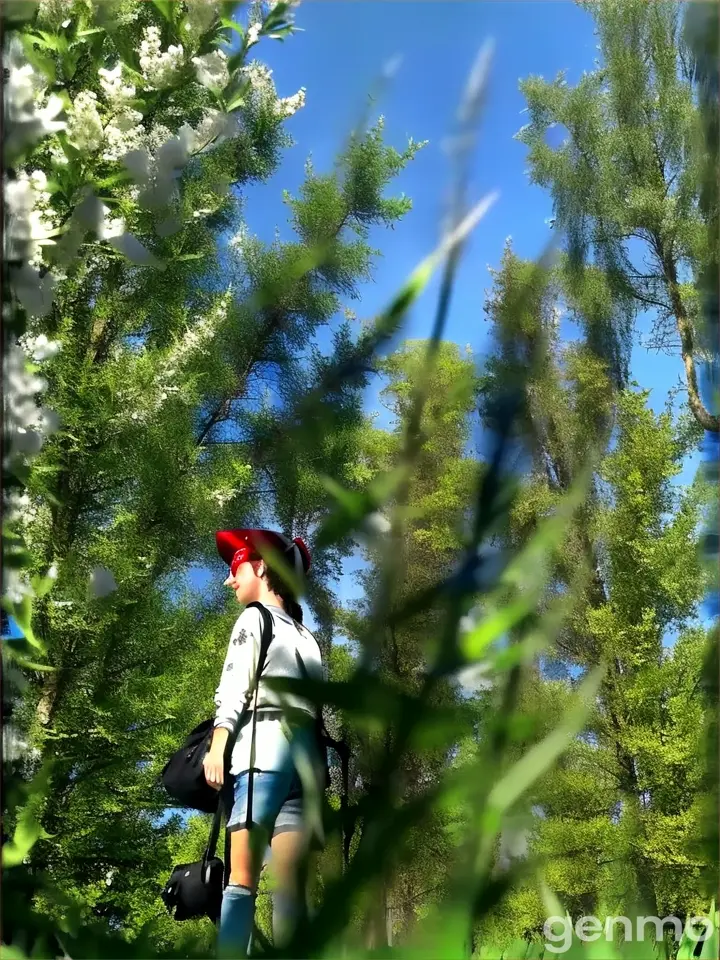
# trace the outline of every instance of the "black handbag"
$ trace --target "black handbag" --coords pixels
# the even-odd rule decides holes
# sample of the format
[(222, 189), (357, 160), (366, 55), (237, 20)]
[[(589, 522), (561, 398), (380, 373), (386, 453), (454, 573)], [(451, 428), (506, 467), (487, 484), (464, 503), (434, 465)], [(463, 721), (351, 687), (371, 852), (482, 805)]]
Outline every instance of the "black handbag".
[[(176, 866), (160, 896), (172, 917), (180, 921), (208, 916), (214, 924), (219, 919), (227, 871), (222, 859), (215, 856), (223, 809), (220, 795), (222, 791), (207, 786), (214, 795), (214, 815), (206, 850), (201, 861)], [(251, 757), (254, 756), (258, 688), (272, 636), (272, 615), (262, 604), (254, 602), (247, 606), (259, 608), (263, 622), (259, 658), (253, 685), (247, 694), (243, 711), (228, 741), (229, 749), (225, 750), (225, 787), (227, 785), (232, 748), (245, 719), (253, 692), (255, 699), (252, 721)], [(210, 741), (206, 734), (197, 740), (199, 732), (210, 722), (210, 737), (212, 737), (212, 719), (196, 728), (188, 739), (196, 737), (195, 746), (188, 750), (186, 745), (171, 758), (171, 763), (182, 754), (185, 759), (176, 769), (175, 789), (190, 797), (202, 798), (196, 771), (197, 765), (204, 782), (204, 771), (202, 764), (207, 748), (203, 749), (203, 744)], [(252, 775), (249, 782), (247, 822), (252, 822)], [(183, 779), (182, 769), (186, 771)]]
[(224, 886), (224, 863), (215, 853), (220, 826), (220, 804), (214, 817), (208, 846), (201, 861), (176, 866), (160, 897), (176, 921), (182, 921), (207, 916), (214, 924), (219, 920)]

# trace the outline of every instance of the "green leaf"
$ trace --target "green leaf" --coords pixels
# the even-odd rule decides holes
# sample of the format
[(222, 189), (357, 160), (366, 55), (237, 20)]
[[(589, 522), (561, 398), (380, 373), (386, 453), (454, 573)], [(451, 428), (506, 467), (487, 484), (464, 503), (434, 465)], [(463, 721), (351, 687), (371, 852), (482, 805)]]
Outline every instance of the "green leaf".
[(51, 839), (52, 835), (47, 833), (41, 826), (27, 804), (20, 812), (15, 830), (11, 841), (2, 847), (2, 864), (5, 869), (21, 864), (37, 841), (41, 839)]
[[(121, 184), (127, 183), (132, 181), (132, 176), (128, 171), (124, 170), (105, 178), (94, 180), (93, 185), (100, 190), (109, 188)], [(117, 202), (114, 198), (112, 202)]]
[(174, 21), (174, 5), (173, 0), (152, 0), (153, 5), (157, 8), (166, 20), (171, 23)]
[(232, 98), (229, 102), (225, 104), (225, 112), (230, 113), (243, 105), (245, 101), (245, 96), (239, 94)]
[(3, 943), (2, 952), (3, 960), (31, 960), (23, 950), (16, 946)]
[(232, 20), (225, 18), (221, 18), (220, 22), (223, 27), (233, 30), (236, 34), (237, 33), (243, 40), (245, 36), (245, 31), (242, 25)]
[(319, 478), (324, 487), (338, 501), (339, 509), (334, 511), (323, 523), (316, 537), (316, 543), (320, 546), (336, 542), (353, 531), (357, 530), (367, 516), (384, 504), (400, 486), (407, 475), (407, 467), (401, 466), (380, 475), (373, 480), (365, 491), (346, 491), (332, 478), (323, 475)]
[(32, 661), (17, 653), (13, 653), (13, 658), (17, 664), (27, 670), (49, 673), (53, 673), (57, 672), (57, 668), (53, 665), (40, 663), (36, 661)]
[(51, 84), (54, 84), (56, 80), (56, 66), (54, 61), (49, 57), (43, 56), (36, 48), (31, 37), (26, 34), (19, 34), (26, 58), (33, 68), (46, 77)]
[(244, 103), (247, 96), (251, 89), (251, 81), (241, 75), (233, 79), (226, 89), (223, 96), (226, 101), (225, 112), (230, 113)]
[(52, 588), (56, 581), (56, 578), (50, 576), (42, 577), (35, 576), (31, 578), (31, 584), (36, 595), (39, 598), (47, 594)]
[(69, 49), (68, 40), (64, 35), (52, 34), (42, 31), (37, 31), (37, 33), (31, 33), (27, 35), (30, 41), (37, 44), (43, 48), (52, 50), (58, 53), (66, 53)]
[(66, 133), (64, 131), (60, 131), (57, 136), (63, 151), (69, 160), (76, 161), (81, 158), (81, 153), (73, 145), (69, 143)]
[(230, 57), (229, 56), (227, 63), (228, 69), (232, 75), (237, 69), (243, 65), (246, 57), (246, 52), (244, 42), (241, 49)]
[(275, 39), (283, 42), (287, 36), (296, 32), (300, 32), (300, 29), (292, 25), (275, 30), (268, 34), (269, 39)]
[(62, 57), (62, 67), (64, 76), (69, 80), (73, 78), (75, 74), (79, 60), (82, 55), (82, 50), (78, 50), (74, 52), (69, 52)]
[(698, 939), (689, 935), (687, 923), (678, 948), (676, 960), (697, 960), (698, 955), (701, 960), (717, 960), (718, 954), (718, 948), (720, 944), (719, 938), (718, 923), (720, 916), (715, 908), (715, 902), (714, 898), (707, 918), (712, 926), (712, 933), (701, 945), (699, 955), (695, 952), (698, 946)]
[(469, 661), (480, 658), (484, 651), (495, 642), (500, 639), (519, 623), (529, 613), (530, 605), (526, 597), (521, 597), (483, 618), (478, 625), (462, 637), (460, 644), (461, 651)]

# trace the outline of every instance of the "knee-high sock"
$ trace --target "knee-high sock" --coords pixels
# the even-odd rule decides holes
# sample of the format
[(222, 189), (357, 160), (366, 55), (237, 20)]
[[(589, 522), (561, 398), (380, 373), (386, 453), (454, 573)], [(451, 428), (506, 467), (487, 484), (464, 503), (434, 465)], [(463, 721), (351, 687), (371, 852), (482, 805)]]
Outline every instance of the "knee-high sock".
[(273, 942), (275, 947), (281, 946), (289, 940), (293, 933), (301, 911), (301, 905), (296, 895), (281, 889), (276, 889), (273, 893), (273, 914), (272, 918), (273, 934)]
[(228, 884), (223, 893), (218, 938), (218, 957), (224, 960), (235, 960), (246, 957), (249, 949), (253, 926), (255, 898), (251, 889), (242, 885)]

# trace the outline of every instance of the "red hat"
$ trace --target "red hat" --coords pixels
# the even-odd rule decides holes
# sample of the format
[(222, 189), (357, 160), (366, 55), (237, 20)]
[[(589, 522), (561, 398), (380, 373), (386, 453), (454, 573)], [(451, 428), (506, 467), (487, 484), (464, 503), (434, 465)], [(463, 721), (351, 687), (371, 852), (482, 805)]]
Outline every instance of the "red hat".
[(309, 551), (301, 538), (297, 537), (291, 540), (282, 534), (270, 530), (242, 528), (244, 529), (223, 530), (216, 533), (216, 542), (218, 551), (225, 562), (230, 566), (236, 552), (243, 547), (250, 547), (253, 552), (258, 553), (260, 545), (274, 549), (283, 554), (290, 554), (289, 559), (297, 577), (301, 577), (309, 572), (311, 565), (311, 559)]

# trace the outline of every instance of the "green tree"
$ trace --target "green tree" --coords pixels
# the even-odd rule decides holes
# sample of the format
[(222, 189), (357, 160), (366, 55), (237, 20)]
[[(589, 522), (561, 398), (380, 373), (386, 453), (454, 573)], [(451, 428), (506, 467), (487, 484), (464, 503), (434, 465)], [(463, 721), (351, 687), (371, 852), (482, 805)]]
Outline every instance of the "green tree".
[[(527, 382), (528, 414), (519, 431), (529, 466), (507, 535), (517, 544), (527, 539), (577, 479), (593, 444), (611, 440), (594, 473), (593, 485), (561, 549), (553, 558), (553, 573), (545, 603), (564, 593), (572, 605), (549, 657), (544, 657), (523, 695), (529, 713), (535, 717), (537, 735), (552, 727), (552, 716), (572, 693), (578, 675), (600, 663), (606, 666), (605, 679), (585, 732), (527, 800), (535, 815), (529, 827), (529, 850), (547, 861), (547, 880), (575, 915), (626, 911), (639, 903), (655, 915), (689, 915), (707, 908), (701, 876), (709, 865), (693, 851), (704, 799), (698, 752), (705, 707), (698, 687), (706, 632), (697, 625), (698, 608), (707, 586), (699, 554), (700, 524), (709, 493), (700, 477), (686, 490), (672, 485), (686, 456), (699, 442), (697, 423), (686, 414), (675, 422), (669, 412), (657, 416), (649, 410), (647, 391), (614, 389), (607, 363), (582, 340), (561, 344), (553, 310), (568, 282), (563, 268), (536, 273), (535, 296), (525, 297), (525, 312), (517, 309), (526, 278), (535, 269), (507, 249), (487, 306), (501, 347), (490, 366), (481, 396), (484, 402), (501, 388), (517, 362), (540, 337), (547, 345)], [(538, 890), (523, 886), (485, 929), (511, 937), (524, 931), (507, 926), (516, 910), (527, 931), (542, 928), (543, 903)], [(670, 649), (663, 644), (671, 631), (679, 637)], [(577, 578), (583, 567), (589, 572), (584, 581)], [(575, 298), (576, 310), (586, 301)]]
[[(529, 113), (529, 123), (516, 135), (527, 147), (531, 181), (550, 190), (554, 202), (555, 226), (563, 235), (577, 273), (588, 262), (601, 269), (606, 284), (595, 310), (603, 322), (605, 340), (614, 339), (618, 354), (612, 371), (618, 383), (625, 383), (633, 323), (637, 311), (651, 311), (655, 319), (648, 347), (681, 354), (690, 409), (705, 431), (720, 431), (720, 421), (702, 398), (698, 373), (710, 358), (699, 328), (699, 296), (697, 282), (713, 254), (709, 228), (717, 215), (714, 206), (699, 203), (703, 170), (711, 155), (711, 143), (701, 135), (697, 75), (682, 27), (682, 7), (672, 2), (646, 3), (641, 0), (592, 0), (581, 4), (594, 19), (601, 57), (596, 68), (571, 87), (562, 72), (551, 82), (531, 76), (520, 83)], [(551, 127), (558, 127), (565, 137), (559, 147), (550, 145)]]
[[(423, 441), (410, 478), (403, 542), (404, 558), (402, 581), (393, 585), (393, 609), (399, 609), (408, 599), (433, 587), (457, 564), (467, 534), (468, 506), (478, 478), (479, 463), (468, 452), (476, 379), (474, 362), (453, 343), (441, 342), (429, 381), (428, 398), (421, 422)], [(389, 626), (377, 633), (368, 624), (372, 607), (380, 588), (379, 569), (385, 551), (389, 522), (385, 512), (371, 518), (363, 552), (368, 566), (357, 575), (364, 597), (342, 613), (339, 621), (352, 643), (358, 662), (393, 689), (406, 694), (417, 693), (436, 650), (442, 611), (431, 607), (395, 626)], [(363, 924), (366, 945), (392, 944), (394, 936), (407, 937), (429, 904), (439, 901), (445, 893), (452, 848), (449, 834), (453, 819), (441, 810), (424, 819), (411, 833), (403, 850), (397, 852), (379, 886), (369, 892)], [(407, 341), (377, 366), (386, 381), (380, 399), (393, 418), (394, 426), (388, 431), (372, 427), (366, 439), (367, 468), (387, 474), (399, 466), (403, 439), (413, 397), (422, 376), (429, 342)], [(442, 777), (449, 764), (448, 748), (419, 743), (405, 753), (395, 773), (392, 802), (405, 802)], [(349, 735), (353, 750), (353, 779), (356, 797), (374, 789), (380, 763), (392, 747), (394, 733), (392, 721), (380, 730), (354, 731)], [(460, 695), (457, 678), (439, 687), (432, 704), (439, 708), (455, 705)], [(386, 511), (396, 504), (390, 499)]]

